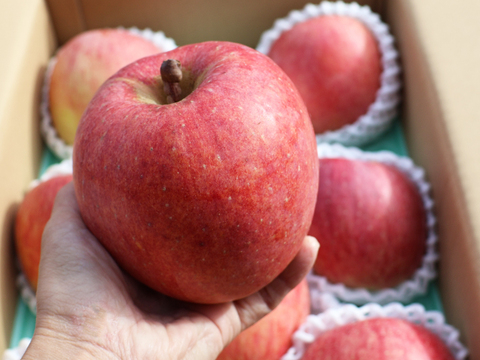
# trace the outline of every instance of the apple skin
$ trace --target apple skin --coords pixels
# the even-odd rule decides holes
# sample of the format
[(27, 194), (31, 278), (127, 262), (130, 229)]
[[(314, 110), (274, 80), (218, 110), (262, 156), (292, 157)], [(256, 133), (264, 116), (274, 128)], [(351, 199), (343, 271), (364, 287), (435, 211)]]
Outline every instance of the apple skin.
[[(85, 112), (78, 128), (73, 153), (74, 185), (82, 216), (87, 226), (126, 271), (153, 289), (181, 300), (200, 303), (218, 303), (242, 298), (259, 290), (280, 274), (297, 252), (310, 227), (318, 185), (318, 158), (314, 132), (305, 106), (293, 83), (277, 65), (266, 56), (243, 45), (227, 42), (205, 42), (181, 47), (169, 52), (142, 59), (124, 68), (102, 85)], [(184, 99), (167, 105), (159, 70), (163, 60), (178, 59), (183, 67), (183, 78), (180, 85)]]
[(347, 16), (332, 16), (316, 17), (294, 25), (290, 30), (284, 31), (272, 45), (268, 55), (283, 69), (296, 85), (306, 104), (316, 133), (322, 133), (339, 129), (345, 125), (353, 123), (361, 116), (367, 113), (369, 106), (375, 101), (377, 92), (380, 87), (380, 78), (382, 71), (381, 56), (376, 39), (366, 26), (358, 20)]
[(21, 268), (24, 274), (34, 291), (36, 292), (38, 276), (38, 269), (40, 261), (41, 249), (41, 242), (44, 229), (51, 215), (55, 198), (57, 193), (63, 186), (72, 181), (72, 175), (59, 175), (40, 183), (31, 190), (27, 192), (19, 207), (15, 221), (15, 245)]
[(81, 117), (91, 99), (102, 83), (122, 67), (142, 57), (153, 55), (163, 50), (150, 41), (123, 29), (97, 29), (81, 33), (73, 38), (60, 48), (56, 55), (56, 61), (51, 75), (49, 93), (49, 106), (53, 124), (58, 134), (68, 145), (73, 145), (75, 132)]
[(274, 310), (252, 326), (241, 333), (227, 346), (217, 358), (217, 360), (279, 360), (288, 350), (292, 345), (292, 335), (306, 319), (310, 312), (310, 295), (307, 281), (305, 279), (290, 292)]
[(454, 356), (442, 340), (435, 334), (426, 328), (408, 321), (396, 318), (373, 318), (334, 328), (320, 335), (306, 350), (302, 360), (377, 360), (454, 360)]
[(421, 265), (426, 249), (427, 228), (426, 213), (421, 196), (415, 185), (399, 170), (392, 165), (371, 161), (351, 160), (343, 158), (319, 158), (319, 188), (314, 216), (309, 234), (316, 237), (322, 246), (314, 266), (314, 273), (324, 276), (332, 283), (340, 283), (353, 288), (367, 288), (373, 290), (393, 287), (410, 278)]

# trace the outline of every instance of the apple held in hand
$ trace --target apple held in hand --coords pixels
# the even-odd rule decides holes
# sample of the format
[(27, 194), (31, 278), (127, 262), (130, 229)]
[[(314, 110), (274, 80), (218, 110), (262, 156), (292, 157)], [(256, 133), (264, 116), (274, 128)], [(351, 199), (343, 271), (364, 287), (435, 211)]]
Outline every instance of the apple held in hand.
[(92, 100), (82, 118), (76, 136), (73, 157), (74, 185), (82, 216), (87, 226), (125, 270), (147, 285), (170, 296), (183, 300), (202, 303), (217, 303), (242, 298), (260, 289), (276, 277), (294, 257), (310, 227), (318, 184), (318, 159), (314, 134), (306, 108), (295, 87), (281, 69), (265, 55), (245, 46), (227, 42), (207, 42), (181, 47), (169, 52), (142, 59), (120, 70), (103, 85)]
[(323, 246), (314, 266), (314, 272), (325, 277), (332, 283), (340, 283), (353, 288), (367, 288), (373, 290), (394, 287), (403, 281), (408, 280), (421, 265), (426, 249), (427, 228), (426, 213), (421, 195), (415, 185), (402, 172), (392, 165), (374, 161), (351, 160), (343, 158), (320, 158), (319, 188), (314, 216), (309, 234), (316, 237)]
[(138, 59), (164, 51), (150, 41), (123, 29), (96, 29), (79, 34), (60, 48), (56, 55), (56, 61), (50, 78), (49, 99), (49, 106), (53, 124), (59, 135), (67, 144), (73, 145), (75, 133), (79, 121), (89, 102), (102, 83), (122, 67)]
[(273, 311), (258, 322), (238, 335), (222, 352), (217, 358), (217, 360), (278, 360), (285, 354), (292, 344), (292, 335), (305, 320), (310, 313), (310, 295), (307, 281), (304, 280), (292, 290)]
[(367, 320), (360, 321), (334, 328), (318, 336), (306, 350), (302, 360), (332, 359), (339, 360), (418, 360), (454, 360), (454, 357), (444, 342), (435, 334), (426, 328), (398, 318), (372, 318)]
[(56, 195), (61, 188), (72, 180), (72, 174), (56, 176), (40, 183), (26, 194), (17, 212), (15, 223), (15, 243), (17, 252), (22, 270), (34, 291), (36, 291), (41, 251), (41, 242), (44, 228), (50, 218), (54, 202)]
[(363, 23), (357, 19), (348, 16), (332, 15), (315, 17), (296, 24), (290, 29), (283, 32), (270, 48), (268, 55), (285, 71), (295, 84), (306, 104), (316, 133), (320, 133), (339, 129), (345, 125), (353, 123), (361, 116), (367, 113), (369, 106), (375, 101), (377, 92), (380, 87), (380, 78), (382, 71), (381, 55), (375, 37)]

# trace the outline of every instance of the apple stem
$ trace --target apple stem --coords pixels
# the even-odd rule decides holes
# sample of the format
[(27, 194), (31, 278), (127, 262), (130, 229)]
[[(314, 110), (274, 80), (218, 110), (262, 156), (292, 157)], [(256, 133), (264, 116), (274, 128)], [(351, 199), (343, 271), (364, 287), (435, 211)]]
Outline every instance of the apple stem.
[(163, 62), (160, 68), (161, 77), (163, 81), (164, 85), (164, 90), (167, 95), (167, 103), (171, 103), (176, 102), (180, 100), (181, 90), (179, 83), (181, 81), (182, 77), (181, 63), (177, 60), (173, 59), (168, 59)]

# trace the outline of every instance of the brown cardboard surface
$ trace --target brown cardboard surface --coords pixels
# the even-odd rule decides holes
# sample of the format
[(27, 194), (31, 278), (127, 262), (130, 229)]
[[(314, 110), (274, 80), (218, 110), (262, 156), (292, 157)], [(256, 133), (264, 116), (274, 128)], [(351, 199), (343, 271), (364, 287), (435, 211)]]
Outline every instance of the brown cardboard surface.
[[(226, 40), (238, 42), (254, 47), (258, 44), (260, 34), (272, 26), (275, 19), (286, 16), (290, 10), (299, 9), (311, 1), (303, 0), (254, 0), (232, 1), (217, 0), (197, 1), (186, 0), (170, 1), (144, 0), (140, 2), (127, 0), (47, 0), (59, 39), (60, 45), (82, 30), (104, 27), (114, 27), (118, 26), (148, 28), (158, 31), (163, 31), (169, 37), (174, 38), (178, 45), (209, 40)], [(358, 3), (367, 4), (377, 11), (381, 11), (382, 0), (362, 0)]]
[(397, 36), (402, 56), (406, 87), (403, 118), (410, 151), (415, 161), (426, 169), (432, 185), (438, 219), (438, 229), (440, 240), (440, 283), (442, 296), (448, 321), (459, 329), (471, 352), (471, 359), (480, 359), (480, 344), (476, 341), (480, 336), (480, 271), (479, 262), (480, 200), (479, 165), (480, 143), (476, 138), (480, 133), (480, 109), (476, 104), (480, 95), (480, 72), (477, 65), (480, 61), (480, 23), (476, 17), (480, 10), (480, 2), (475, 0), (458, 3), (424, 0), (420, 2), (412, 0), (392, 0), (387, 4), (387, 15)]
[(28, 183), (37, 176), (40, 158), (41, 144), (38, 127), (39, 122), (38, 113), (41, 73), (55, 45), (53, 34), (44, 2), (40, 0), (21, 0), (13, 2), (2, 0), (0, 15), (0, 48), (2, 52), (0, 60), (0, 166), (2, 174), (0, 178), (0, 232), (1, 236), (0, 249), (0, 353), (8, 346), (16, 303), (16, 289), (14, 285), (15, 272), (12, 237), (12, 226), (17, 205), (22, 198)]

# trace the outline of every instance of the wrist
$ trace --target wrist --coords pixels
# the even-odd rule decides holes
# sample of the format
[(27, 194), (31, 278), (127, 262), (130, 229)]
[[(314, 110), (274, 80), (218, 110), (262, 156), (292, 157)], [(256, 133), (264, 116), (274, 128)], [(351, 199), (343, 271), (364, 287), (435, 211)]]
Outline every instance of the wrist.
[(114, 358), (111, 353), (93, 344), (85, 342), (80, 340), (70, 339), (65, 336), (58, 336), (57, 334), (54, 336), (41, 333), (37, 334), (35, 333), (28, 348), (21, 360), (34, 360), (48, 359), (54, 360), (73, 359), (78, 360), (101, 359), (112, 359)]
[(105, 342), (108, 337), (105, 316), (98, 316), (101, 311), (95, 311), (90, 308), (76, 309), (76, 313), (68, 316), (38, 314), (35, 331), (29, 347), (28, 347), (22, 360), (35, 359), (50, 359), (54, 360), (71, 359), (85, 360), (90, 359), (118, 359), (108, 349)]

